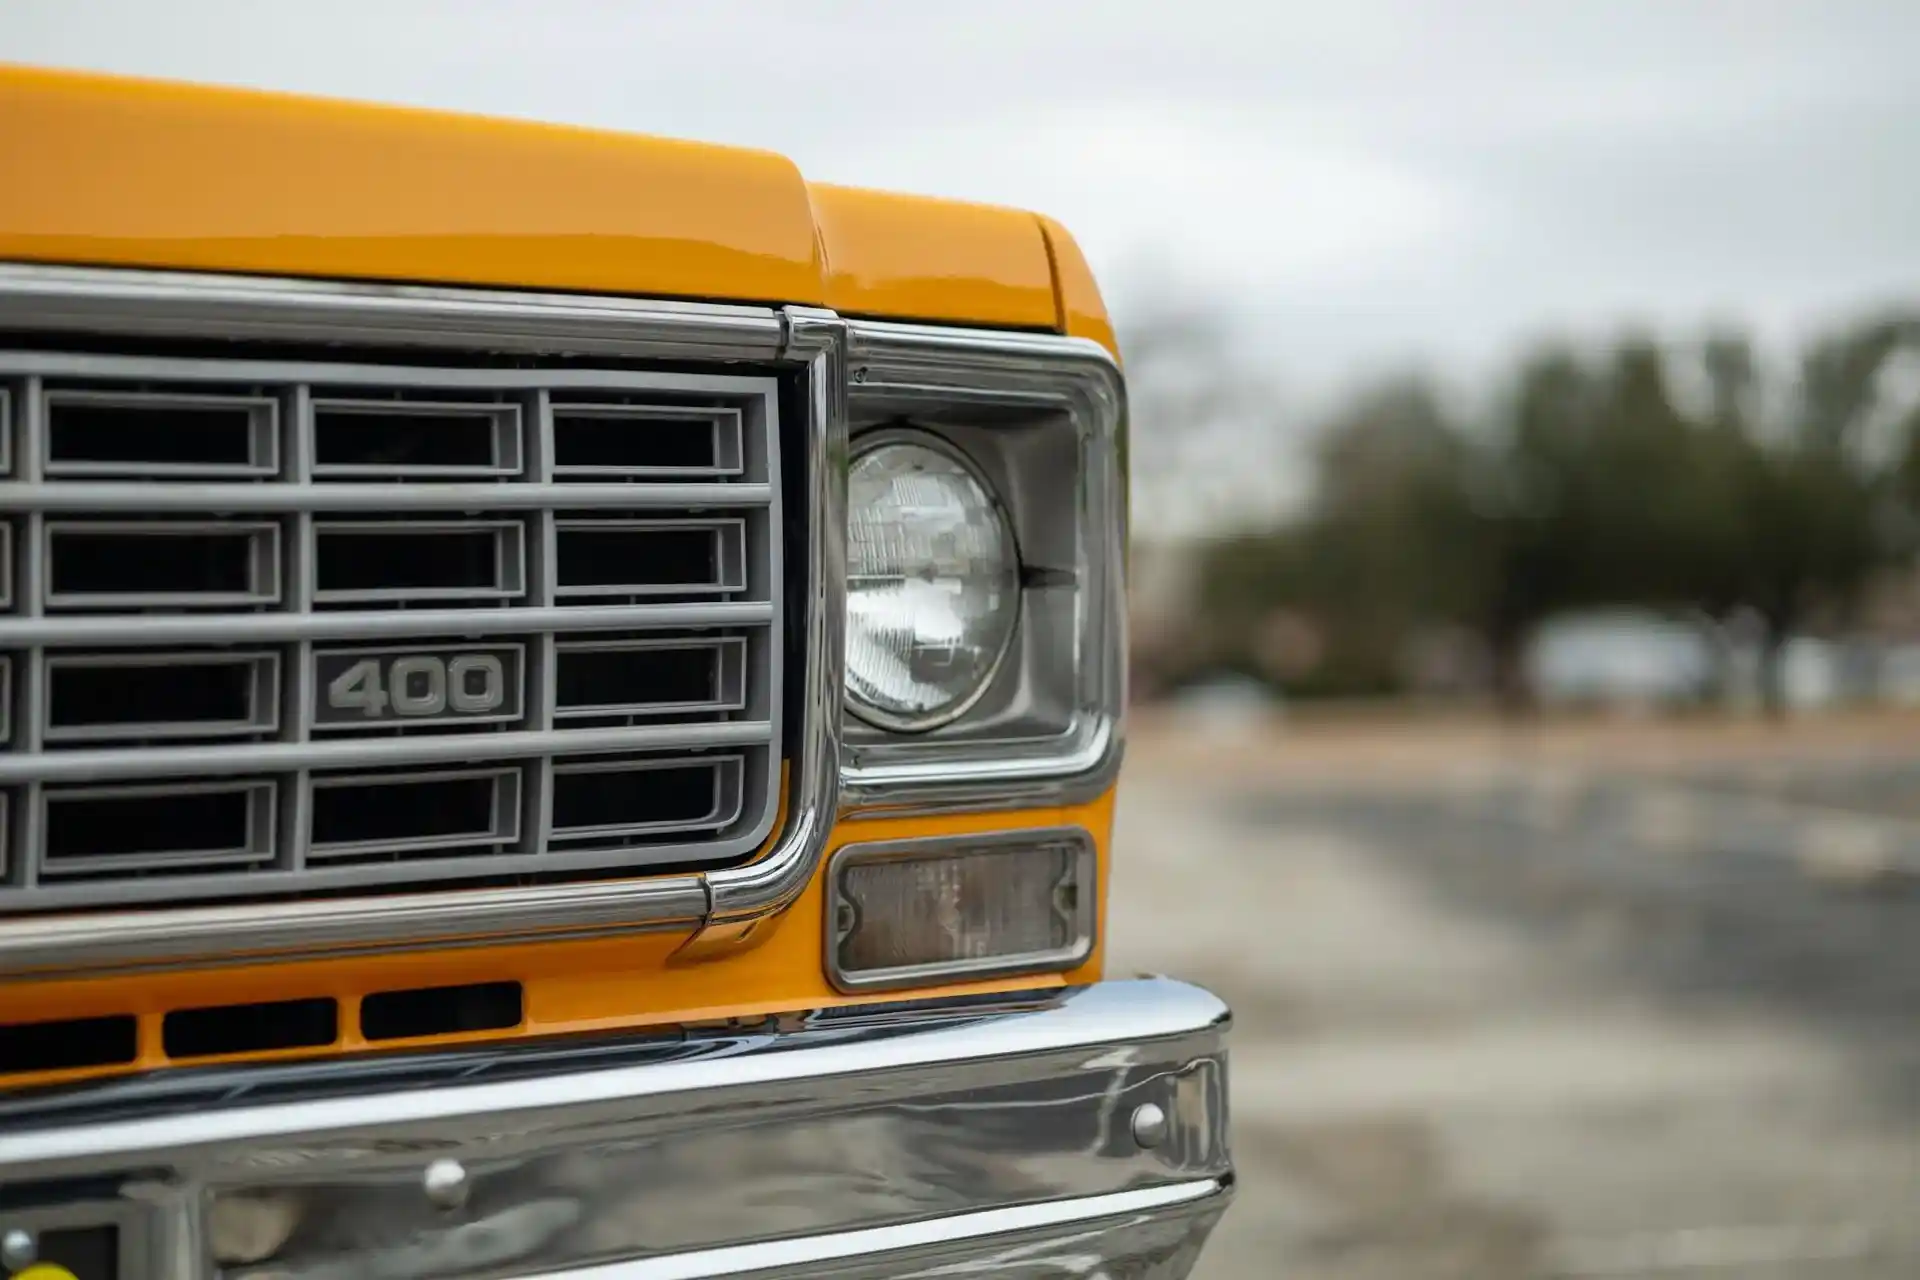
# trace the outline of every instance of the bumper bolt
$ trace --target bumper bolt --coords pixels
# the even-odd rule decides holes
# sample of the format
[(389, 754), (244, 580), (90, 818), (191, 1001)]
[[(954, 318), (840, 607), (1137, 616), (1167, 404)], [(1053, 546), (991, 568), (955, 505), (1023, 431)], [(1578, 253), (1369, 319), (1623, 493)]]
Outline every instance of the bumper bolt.
[(9, 1273), (22, 1270), (31, 1265), (37, 1260), (37, 1249), (35, 1239), (28, 1231), (20, 1229), (10, 1229), (0, 1236), (0, 1267)]
[(466, 1203), (470, 1189), (468, 1173), (459, 1161), (452, 1159), (438, 1159), (429, 1164), (424, 1172), (422, 1185), (428, 1199), (435, 1207), (445, 1210), (458, 1209)]
[(1141, 1148), (1148, 1149), (1156, 1148), (1167, 1138), (1168, 1120), (1166, 1113), (1159, 1105), (1149, 1102), (1137, 1107), (1131, 1118), (1131, 1130), (1134, 1140)]

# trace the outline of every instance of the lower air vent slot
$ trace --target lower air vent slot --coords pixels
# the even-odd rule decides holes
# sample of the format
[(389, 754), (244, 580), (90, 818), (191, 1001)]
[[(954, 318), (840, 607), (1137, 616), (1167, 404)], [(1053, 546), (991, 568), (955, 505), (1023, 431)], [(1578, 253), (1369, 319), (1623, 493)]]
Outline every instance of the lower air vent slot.
[(520, 524), (512, 522), (477, 522), (457, 524), (390, 522), (325, 522), (316, 525), (318, 602), (503, 599), (521, 596), (524, 589)]
[(363, 857), (379, 853), (456, 849), (469, 852), (477, 846), (507, 844), (518, 838), (520, 819), (520, 771), (511, 767), (486, 770), (399, 773), (316, 778), (313, 787), (311, 859)]
[(556, 652), (557, 718), (656, 714), (668, 711), (729, 710), (744, 706), (743, 676), (745, 641), (738, 639), (696, 640), (637, 639), (561, 643)]
[(418, 1038), (507, 1029), (519, 1026), (523, 1017), (523, 990), (519, 982), (501, 982), (381, 992), (363, 998), (360, 1013), (362, 1035), (370, 1041)]
[(558, 597), (711, 594), (744, 590), (741, 522), (728, 522), (566, 521), (556, 527)]
[(45, 856), (41, 872), (47, 879), (136, 871), (184, 871), (217, 866), (265, 862), (271, 858), (274, 783), (267, 781), (232, 783), (197, 783), (49, 789), (43, 796)]
[(221, 476), (272, 475), (277, 469), (277, 402), (269, 398), (178, 395), (104, 391), (53, 391), (46, 396), (47, 430), (45, 472), (51, 476)]
[(176, 1010), (164, 1016), (162, 1028), (163, 1051), (171, 1058), (184, 1059), (329, 1046), (339, 1038), (338, 1003), (329, 997), (294, 1000), (243, 1004)]
[(126, 653), (107, 655), (52, 656), (47, 660), (48, 698), (44, 738), (51, 743), (107, 740), (235, 736), (270, 733), (278, 726), (278, 657), (273, 654)]
[(741, 473), (741, 412), (731, 409), (677, 409), (622, 405), (556, 404), (553, 408), (554, 475), (560, 479), (602, 480), (633, 476), (723, 476)]
[(137, 1056), (137, 1020), (131, 1015), (108, 1016), (21, 1023), (0, 1024), (0, 1075), (80, 1069), (133, 1063)]
[(741, 760), (739, 756), (688, 759), (593, 761), (555, 765), (553, 780), (553, 840), (558, 841), (722, 828), (737, 818), (741, 808)]
[(271, 524), (109, 523), (49, 522), (47, 605), (56, 608), (164, 607), (263, 604), (278, 601), (278, 528)]
[(319, 400), (314, 405), (314, 474), (319, 477), (498, 476), (517, 474), (521, 468), (521, 419), (518, 405), (394, 401)]

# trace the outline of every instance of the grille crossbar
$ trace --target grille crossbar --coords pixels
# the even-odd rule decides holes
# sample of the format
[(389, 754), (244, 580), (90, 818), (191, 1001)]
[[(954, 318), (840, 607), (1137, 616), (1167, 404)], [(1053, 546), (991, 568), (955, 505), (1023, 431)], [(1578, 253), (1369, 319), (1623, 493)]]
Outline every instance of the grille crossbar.
[(468, 368), (310, 361), (205, 360), (0, 350), (0, 913), (328, 892), (458, 881), (719, 865), (749, 857), (770, 834), (779, 800), (782, 624), (778, 386), (774, 377), (618, 370)]

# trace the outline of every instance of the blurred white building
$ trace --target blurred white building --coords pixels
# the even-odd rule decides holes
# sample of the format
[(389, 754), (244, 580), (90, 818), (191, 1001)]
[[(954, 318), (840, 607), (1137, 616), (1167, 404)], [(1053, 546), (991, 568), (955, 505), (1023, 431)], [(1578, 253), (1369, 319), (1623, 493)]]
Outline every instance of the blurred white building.
[(1528, 654), (1528, 676), (1538, 699), (1545, 705), (1589, 704), (1657, 706), (1697, 699), (1711, 693), (1715, 673), (1713, 649), (1698, 628), (1648, 614), (1622, 611), (1571, 616), (1550, 621), (1537, 632)]

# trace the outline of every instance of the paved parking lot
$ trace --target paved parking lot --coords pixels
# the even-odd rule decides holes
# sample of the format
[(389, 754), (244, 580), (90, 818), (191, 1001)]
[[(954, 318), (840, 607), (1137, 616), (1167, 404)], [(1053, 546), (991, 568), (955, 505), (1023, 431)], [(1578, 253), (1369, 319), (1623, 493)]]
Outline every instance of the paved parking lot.
[(1756, 746), (1636, 729), (1643, 741), (1622, 751), (1554, 739), (1521, 750), (1384, 735), (1370, 757), (1357, 736), (1238, 742), (1149, 725), (1136, 735), (1123, 792), (1113, 906), (1114, 966), (1186, 975), (1216, 988), (1236, 1006), (1233, 1072), (1242, 1193), (1202, 1264), (1202, 1280), (1689, 1276), (1910, 1277), (1920, 1266), (1920, 894), (1908, 869), (1920, 754), (1902, 735), (1771, 732)]

